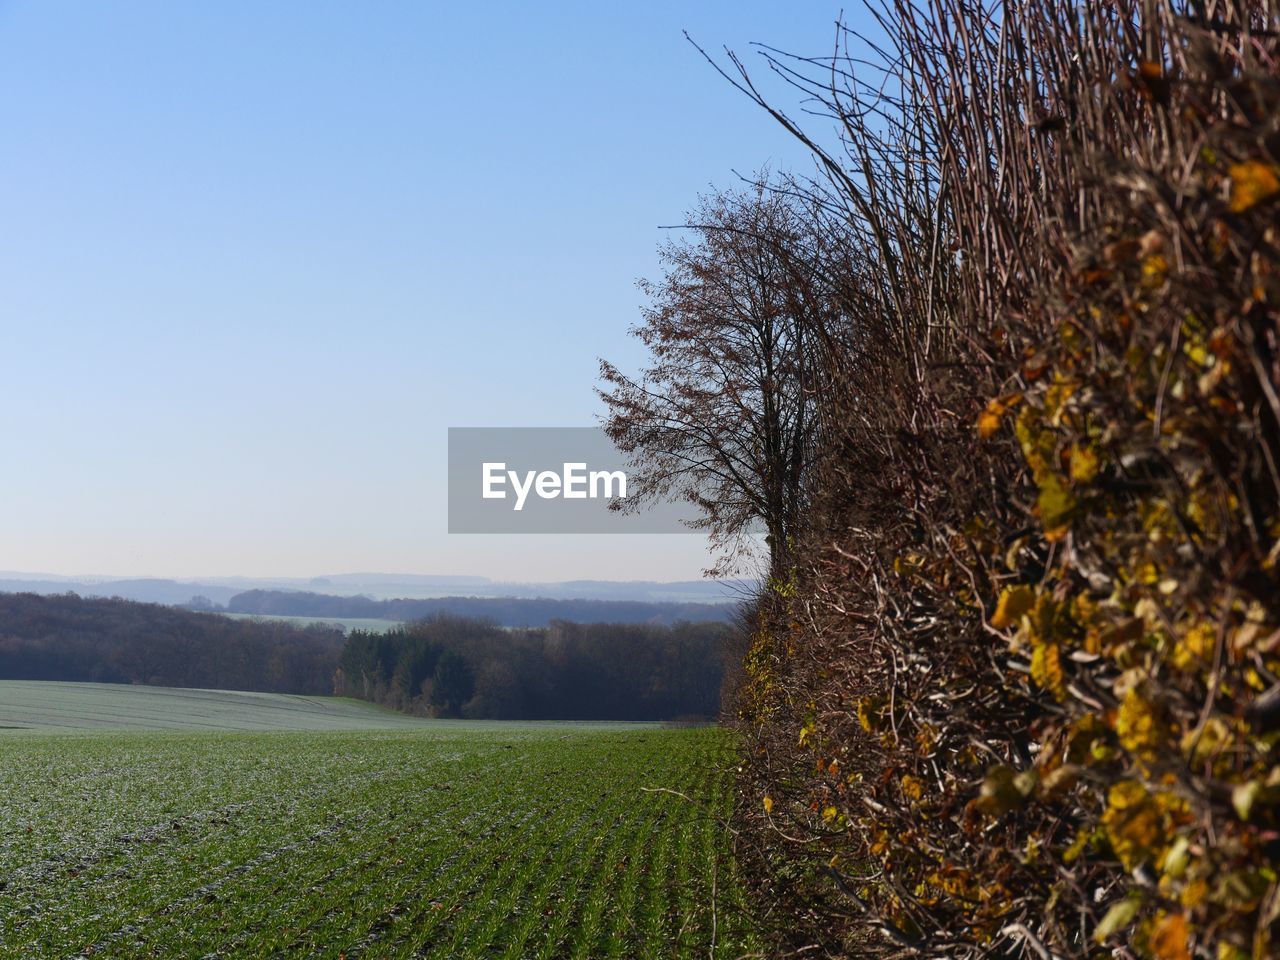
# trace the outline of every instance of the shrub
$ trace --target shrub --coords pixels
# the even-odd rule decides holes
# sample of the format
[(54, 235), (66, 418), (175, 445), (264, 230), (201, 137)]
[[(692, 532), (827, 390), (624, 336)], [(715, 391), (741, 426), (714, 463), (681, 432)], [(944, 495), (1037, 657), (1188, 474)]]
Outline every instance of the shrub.
[(866, 158), (857, 171), (820, 146), (851, 230), (868, 236), (868, 266), (849, 282), (850, 347), (826, 407), (828, 446), (792, 584), (775, 584), (760, 616), (740, 702), (754, 748), (743, 779), (742, 821), (762, 890), (794, 907), (779, 936), (836, 954), (881, 949), (945, 957), (1000, 955), (1259, 958), (1276, 954), (1280, 836), (1280, 342), (1280, 66), (1280, 17), (1257, 4), (1064, 7), (1038, 1), (995, 8), (893, 5), (882, 19), (897, 57), (890, 121), (861, 122), (866, 87), (853, 80), (824, 94), (846, 129), (845, 157)]

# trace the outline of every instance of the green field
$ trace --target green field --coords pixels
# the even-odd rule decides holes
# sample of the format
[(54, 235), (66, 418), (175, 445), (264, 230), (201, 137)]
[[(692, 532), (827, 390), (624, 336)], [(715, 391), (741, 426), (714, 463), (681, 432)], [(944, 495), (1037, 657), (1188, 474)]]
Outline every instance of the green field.
[(329, 697), (311, 697), (237, 691), (184, 689), (125, 685), (31, 681), (0, 681), (0, 729), (269, 730), (364, 730), (397, 728), (420, 729), (427, 722), (357, 700)]
[(382, 633), (403, 626), (403, 621), (377, 618), (336, 618), (220, 612), (220, 615), (235, 619), (243, 619), (261, 621), (282, 621), (302, 627), (315, 624), (326, 625), (334, 625), (340, 627), (347, 633), (356, 630), (377, 633)]
[[(730, 734), (719, 729), (618, 729), (572, 725), (434, 723), (390, 716), (400, 729), (233, 731), (22, 730), (0, 736), (0, 956), (20, 958), (113, 957), (543, 958), (602, 957), (739, 957), (753, 949), (722, 819), (729, 811), (735, 750)], [(0, 702), (13, 720), (12, 683), (0, 684)], [(74, 700), (77, 685), (46, 684), (52, 694)], [(360, 705), (312, 701), (339, 714)], [(190, 709), (204, 709), (207, 692), (193, 692)], [(172, 713), (182, 713), (181, 697), (167, 701)]]

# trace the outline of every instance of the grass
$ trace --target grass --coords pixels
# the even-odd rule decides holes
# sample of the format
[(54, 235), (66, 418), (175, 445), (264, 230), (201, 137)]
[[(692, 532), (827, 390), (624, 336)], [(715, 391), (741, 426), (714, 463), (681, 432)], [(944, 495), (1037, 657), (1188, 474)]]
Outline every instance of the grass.
[(716, 729), (611, 729), (587, 725), (407, 723), (401, 728), (343, 730), (23, 732), (0, 739), (0, 957), (197, 957), (458, 958), (737, 957), (754, 948), (722, 819), (729, 813), (736, 751), (730, 733)]
[(331, 697), (310, 697), (237, 691), (184, 689), (127, 685), (30, 681), (0, 681), (0, 728), (45, 730), (68, 729), (274, 730), (347, 730), (421, 728), (426, 722), (357, 700)]

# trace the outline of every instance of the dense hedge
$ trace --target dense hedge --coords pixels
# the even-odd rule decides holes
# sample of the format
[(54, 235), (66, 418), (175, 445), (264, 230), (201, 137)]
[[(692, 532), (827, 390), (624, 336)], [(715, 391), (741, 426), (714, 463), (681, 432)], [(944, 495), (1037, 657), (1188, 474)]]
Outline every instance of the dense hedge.
[[(897, 3), (897, 40), (920, 86), (902, 96), (928, 109), (936, 219), (914, 233), (915, 245), (952, 252), (881, 305), (878, 327), (851, 307), (864, 332), (842, 372), (849, 389), (828, 399), (829, 452), (791, 578), (770, 584), (748, 662), (742, 722), (753, 738), (740, 820), (766, 901), (780, 903), (778, 937), (827, 955), (1243, 957), (1280, 955), (1280, 341), (1280, 15), (1254, 4), (1061, 7), (1045, 2), (983, 10), (933, 3), (926, 25)], [(879, 213), (903, 194), (873, 195), (853, 176), (841, 187)], [(906, 228), (873, 254), (901, 267), (913, 242)], [(856, 125), (845, 127), (854, 147), (867, 145)]]

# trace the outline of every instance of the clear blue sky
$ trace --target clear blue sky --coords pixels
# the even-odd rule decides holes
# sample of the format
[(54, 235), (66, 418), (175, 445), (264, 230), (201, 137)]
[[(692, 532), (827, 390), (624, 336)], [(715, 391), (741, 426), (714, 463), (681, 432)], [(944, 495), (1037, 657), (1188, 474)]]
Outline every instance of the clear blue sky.
[(806, 158), (768, 118), (712, 72), (680, 34), (747, 53), (753, 39), (809, 54), (830, 50), (836, 6), (777, 2), (481, 4), (409, 2), (29, 2), (0, 3), (0, 306), (4, 336), (0, 354), (0, 569), (65, 573), (296, 576), (355, 570), (478, 574), (509, 579), (694, 578), (708, 561), (700, 537), (450, 537), (446, 534), (444, 458), (447, 426), (590, 425), (600, 408), (592, 392), (598, 355), (635, 367), (642, 357), (625, 335), (640, 302), (634, 280), (655, 273), (659, 225), (678, 223), (698, 193), (760, 167), (811, 170)]

